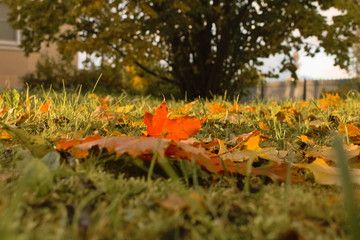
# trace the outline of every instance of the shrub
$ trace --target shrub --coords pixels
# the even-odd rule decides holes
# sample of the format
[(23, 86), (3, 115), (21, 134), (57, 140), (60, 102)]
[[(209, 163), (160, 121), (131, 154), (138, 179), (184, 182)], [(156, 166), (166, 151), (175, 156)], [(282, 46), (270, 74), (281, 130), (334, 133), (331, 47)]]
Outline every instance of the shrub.
[[(94, 64), (88, 69), (79, 69), (68, 61), (61, 59), (55, 59), (44, 55), (42, 59), (37, 63), (35, 72), (27, 74), (21, 80), (31, 86), (42, 86), (46, 88), (51, 87), (56, 90), (62, 89), (64, 86), (68, 89), (75, 89), (80, 86), (86, 91), (93, 89), (95, 85), (96, 85), (96, 91), (109, 93), (116, 92), (123, 90), (124, 88), (122, 72), (109, 66), (96, 67)], [(98, 84), (95, 83), (99, 80)]]

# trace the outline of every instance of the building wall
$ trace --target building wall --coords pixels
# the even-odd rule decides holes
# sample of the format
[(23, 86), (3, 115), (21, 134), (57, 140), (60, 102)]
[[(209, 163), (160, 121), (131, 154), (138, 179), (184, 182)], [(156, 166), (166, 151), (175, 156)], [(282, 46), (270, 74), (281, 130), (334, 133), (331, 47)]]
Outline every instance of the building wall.
[[(45, 48), (39, 53), (34, 53), (27, 57), (21, 49), (9, 48), (0, 48), (0, 88), (24, 88), (21, 78), (22, 77), (27, 74), (35, 71), (36, 63), (40, 60), (42, 56), (46, 55), (48, 56), (57, 58), (59, 55), (55, 47)], [(77, 65), (78, 58), (76, 56), (72, 64)]]
[[(6, 22), (6, 18), (8, 10), (6, 6), (2, 4), (0, 0), (0, 88), (24, 88), (21, 78), (22, 77), (27, 74), (35, 71), (36, 63), (40, 60), (42, 56), (46, 55), (50, 57), (58, 58), (59, 56), (55, 45), (51, 45), (48, 47), (43, 46), (41, 52), (32, 54), (30, 56), (26, 57), (23, 51), (18, 46), (20, 43), (20, 32), (11, 29), (10, 25)], [(78, 59), (79, 58), (75, 57), (73, 62), (74, 66), (78, 64)]]

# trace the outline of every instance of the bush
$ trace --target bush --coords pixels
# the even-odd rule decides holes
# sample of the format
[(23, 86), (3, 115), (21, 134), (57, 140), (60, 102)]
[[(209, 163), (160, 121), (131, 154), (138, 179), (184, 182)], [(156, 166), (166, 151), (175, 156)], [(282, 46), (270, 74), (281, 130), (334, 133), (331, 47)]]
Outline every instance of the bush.
[(324, 91), (323, 94), (330, 93), (338, 93), (341, 98), (345, 98), (351, 93), (359, 93), (360, 91), (360, 78), (355, 78), (350, 81), (339, 85), (336, 90), (330, 91)]
[[(93, 89), (96, 84), (96, 87), (96, 91), (101, 92), (112, 93), (122, 91), (124, 88), (122, 72), (109, 66), (97, 67), (93, 65), (88, 69), (77, 69), (77, 67), (65, 60), (51, 58), (47, 56), (43, 56), (42, 60), (36, 64), (36, 69), (34, 73), (30, 73), (22, 77), (22, 81), (31, 86), (42, 86), (46, 88), (52, 88), (56, 90), (63, 89), (64, 85), (68, 89), (75, 89), (81, 86), (83, 90), (87, 91)], [(95, 83), (99, 80), (98, 84)]]

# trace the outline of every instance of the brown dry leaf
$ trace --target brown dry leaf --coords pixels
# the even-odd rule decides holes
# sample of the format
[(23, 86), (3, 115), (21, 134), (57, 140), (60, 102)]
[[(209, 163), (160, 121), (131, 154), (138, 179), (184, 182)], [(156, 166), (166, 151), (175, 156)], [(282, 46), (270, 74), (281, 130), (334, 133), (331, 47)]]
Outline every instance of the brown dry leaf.
[[(328, 161), (336, 162), (336, 157), (332, 147), (314, 145), (311, 149), (304, 152), (306, 154), (305, 157), (310, 158), (320, 158), (325, 159)], [(346, 154), (346, 160), (348, 161), (353, 160), (358, 158), (360, 154), (360, 146), (354, 145), (355, 144), (351, 144), (347, 145), (344, 145), (344, 149)]]
[(119, 114), (109, 110), (108, 106), (100, 106), (96, 108), (92, 115), (96, 118), (98, 118), (100, 121), (105, 122), (109, 121), (112, 122), (119, 117)]
[(276, 117), (279, 122), (287, 122), (293, 128), (294, 120), (298, 121), (301, 117), (301, 113), (297, 111), (294, 107), (283, 107), (279, 112), (275, 114)]
[(232, 139), (227, 142), (229, 144), (236, 144), (238, 140), (239, 141), (242, 141), (248, 138), (249, 138), (249, 136), (261, 134), (259, 135), (266, 137), (268, 136), (262, 134), (258, 131), (256, 129), (251, 132), (239, 135), (239, 136)]
[(254, 151), (246, 150), (235, 149), (234, 151), (224, 154), (221, 157), (221, 159), (228, 160), (230, 160), (234, 162), (243, 162), (248, 160), (252, 158), (256, 158), (256, 154)]
[(311, 129), (318, 130), (322, 130), (328, 128), (328, 124), (326, 122), (318, 120), (313, 120), (309, 122), (308, 123), (308, 124)]
[(176, 193), (174, 193), (170, 195), (165, 199), (161, 201), (157, 202), (158, 205), (166, 209), (173, 211), (180, 211), (185, 209), (189, 207), (190, 206), (188, 202), (183, 197)]
[[(281, 182), (285, 182), (286, 180), (288, 168), (287, 164), (283, 163), (275, 162), (271, 162), (268, 164), (263, 166), (257, 167), (252, 167), (250, 175), (253, 176), (266, 176), (270, 178), (274, 181)], [(291, 172), (290, 179), (292, 183), (297, 183), (304, 182), (304, 178), (298, 175), (298, 168), (294, 167), (296, 168), (291, 168)], [(237, 172), (243, 175), (246, 175), (247, 167), (247, 162), (245, 162), (237, 164)]]
[[(340, 172), (338, 168), (329, 166), (325, 161), (324, 159), (320, 158), (316, 158), (316, 160), (309, 164), (301, 164), (303, 163), (294, 164), (294, 166), (301, 168), (305, 168), (309, 170), (314, 174), (315, 182), (319, 184), (328, 185), (340, 185)], [(350, 172), (353, 183), (360, 184), (360, 170), (358, 169), (350, 169)]]
[(261, 151), (257, 152), (257, 156), (264, 159), (276, 162), (284, 162), (286, 157), (289, 153), (288, 151), (284, 150), (279, 150), (274, 147), (269, 147), (265, 148), (262, 148)]
[(126, 153), (130, 155), (135, 157), (139, 157), (145, 159), (149, 159), (149, 155), (157, 153), (161, 157), (165, 157), (172, 158), (180, 160), (188, 160), (190, 161), (194, 159), (198, 165), (200, 165), (210, 171), (209, 165), (211, 166), (213, 162), (206, 154), (204, 149), (191, 146), (191, 145), (167, 139), (147, 137), (147, 138), (132, 136), (121, 136), (117, 137), (110, 137), (88, 142), (76, 146), (74, 147), (82, 150), (89, 149), (94, 146), (98, 146), (100, 149), (105, 148), (109, 151), (115, 151), (118, 157)]
[(236, 162), (243, 162), (248, 160), (252, 158), (255, 159), (260, 158), (276, 162), (284, 162), (286, 155), (287, 157), (288, 151), (282, 150), (278, 150), (274, 147), (269, 147), (267, 148), (261, 148), (260, 150), (256, 151), (244, 149), (237, 149), (231, 152), (225, 154), (220, 157), (224, 159), (230, 160)]
[(75, 146), (73, 147), (82, 150), (87, 150), (94, 146), (98, 146), (100, 148), (106, 148), (107, 150), (116, 152), (117, 156), (120, 156), (126, 153), (134, 157), (139, 157), (145, 160), (150, 160), (152, 155), (156, 153), (161, 157), (166, 157), (181, 160), (193, 161), (207, 171), (221, 175), (225, 174), (224, 165), (229, 173), (237, 173), (237, 167), (232, 161), (228, 160), (223, 161), (216, 157), (210, 158), (206, 153), (204, 148), (197, 148), (188, 144), (177, 141), (167, 139), (147, 137), (148, 138), (128, 136), (121, 136), (119, 137), (110, 137), (84, 143)]
[(218, 121), (221, 122), (227, 122), (233, 124), (238, 124), (239, 122), (240, 117), (241, 119), (241, 115), (239, 114), (227, 114), (223, 115), (221, 118), (220, 117)]

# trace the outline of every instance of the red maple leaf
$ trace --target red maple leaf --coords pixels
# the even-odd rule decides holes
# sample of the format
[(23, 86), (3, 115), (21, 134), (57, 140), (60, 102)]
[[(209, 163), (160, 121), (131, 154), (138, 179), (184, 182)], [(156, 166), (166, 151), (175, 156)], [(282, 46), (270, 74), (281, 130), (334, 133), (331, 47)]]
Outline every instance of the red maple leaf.
[(191, 118), (186, 115), (186, 116), (173, 119), (170, 119), (167, 117), (168, 113), (168, 109), (165, 101), (163, 101), (161, 105), (157, 108), (154, 115), (150, 114), (152, 113), (145, 112), (144, 117), (144, 123), (146, 124), (148, 136), (160, 138), (162, 137), (167, 139), (171, 139), (179, 141), (180, 140), (187, 139), (197, 133), (201, 127), (201, 124), (205, 121), (202, 119)]

